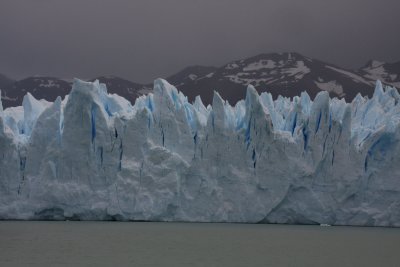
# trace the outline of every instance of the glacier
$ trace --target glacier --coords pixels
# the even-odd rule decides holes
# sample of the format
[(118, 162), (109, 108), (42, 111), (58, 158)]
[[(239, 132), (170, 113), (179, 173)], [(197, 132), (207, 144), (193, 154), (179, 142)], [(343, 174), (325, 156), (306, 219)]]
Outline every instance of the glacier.
[(206, 107), (198, 96), (192, 103), (172, 85), (161, 79), (155, 79), (153, 93), (138, 98), (134, 104), (115, 94), (108, 94), (104, 84), (75, 79), (70, 94), (63, 99), (57, 98), (54, 103), (36, 99), (28, 93), (23, 100), (23, 106), (3, 109), (0, 101), (0, 219), (103, 220), (216, 222), (283, 223), (373, 226), (400, 226), (400, 95), (394, 87), (385, 87), (378, 81), (372, 99), (359, 95), (349, 104), (342, 99), (330, 98), (327, 92), (320, 92), (313, 101), (306, 92), (292, 99), (279, 96), (275, 101), (269, 93), (258, 94), (254, 87), (248, 86), (245, 99), (232, 106), (215, 91), (212, 104)]

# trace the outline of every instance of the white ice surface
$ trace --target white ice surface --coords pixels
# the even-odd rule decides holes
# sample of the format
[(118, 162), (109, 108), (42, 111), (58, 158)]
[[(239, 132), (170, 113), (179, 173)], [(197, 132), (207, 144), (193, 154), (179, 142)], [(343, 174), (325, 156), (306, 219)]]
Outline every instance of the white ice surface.
[(395, 88), (385, 88), (378, 82), (372, 100), (359, 95), (350, 103), (335, 98), (331, 100), (327, 92), (320, 92), (312, 102), (306, 92), (292, 99), (281, 97), (274, 101), (269, 93), (258, 94), (252, 86), (248, 86), (246, 98), (232, 107), (215, 92), (212, 106), (205, 107), (199, 96), (192, 105), (184, 95), (165, 81), (155, 80), (153, 94), (139, 97), (133, 106), (122, 97), (108, 94), (103, 84), (75, 80), (70, 94), (63, 101), (59, 98), (53, 103), (35, 100), (29, 93), (25, 98), (23, 107), (0, 109), (0, 219), (96, 219), (229, 222), (309, 223), (339, 225), (363, 225), (400, 226), (400, 95)]

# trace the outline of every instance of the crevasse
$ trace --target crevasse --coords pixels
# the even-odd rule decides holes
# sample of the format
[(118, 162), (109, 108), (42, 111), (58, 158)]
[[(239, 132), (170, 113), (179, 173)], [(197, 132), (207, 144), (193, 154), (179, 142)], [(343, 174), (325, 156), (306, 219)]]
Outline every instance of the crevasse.
[(384, 87), (378, 80), (372, 99), (359, 95), (350, 103), (335, 98), (330, 99), (327, 92), (322, 92), (312, 101), (306, 92), (292, 99), (280, 97), (274, 101), (269, 93), (258, 94), (252, 86), (248, 87), (245, 99), (232, 106), (215, 93), (212, 105), (205, 107), (198, 96), (192, 105), (181, 92), (164, 80), (155, 80), (153, 93), (138, 98), (133, 106), (123, 97), (108, 94), (105, 85), (76, 80), (70, 93), (63, 101), (59, 98), (53, 103), (36, 99), (29, 93), (24, 99), (22, 107), (0, 109), (0, 219), (156, 220), (163, 221), (298, 223), (352, 225), (400, 226), (400, 129), (400, 96), (396, 88)]

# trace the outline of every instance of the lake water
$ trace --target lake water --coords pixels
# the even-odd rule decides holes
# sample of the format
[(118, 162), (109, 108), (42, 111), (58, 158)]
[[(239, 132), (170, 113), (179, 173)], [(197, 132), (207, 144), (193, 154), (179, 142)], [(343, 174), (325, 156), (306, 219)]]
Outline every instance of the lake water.
[(175, 266), (297, 266), (400, 266), (400, 229), (386, 228), (337, 227), (272, 225), (227, 224), (167, 223), (127, 222), (20, 222), (2, 221), (0, 225), (0, 266)]

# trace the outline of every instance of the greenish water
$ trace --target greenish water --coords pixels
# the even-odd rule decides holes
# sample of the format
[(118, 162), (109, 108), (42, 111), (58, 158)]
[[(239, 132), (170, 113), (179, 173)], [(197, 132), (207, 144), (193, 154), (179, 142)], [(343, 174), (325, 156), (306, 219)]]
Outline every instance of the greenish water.
[(320, 266), (400, 266), (400, 229), (384, 228), (336, 227), (268, 225), (174, 223), (116, 222), (20, 222), (2, 221), (0, 225), (0, 266), (175, 266)]

